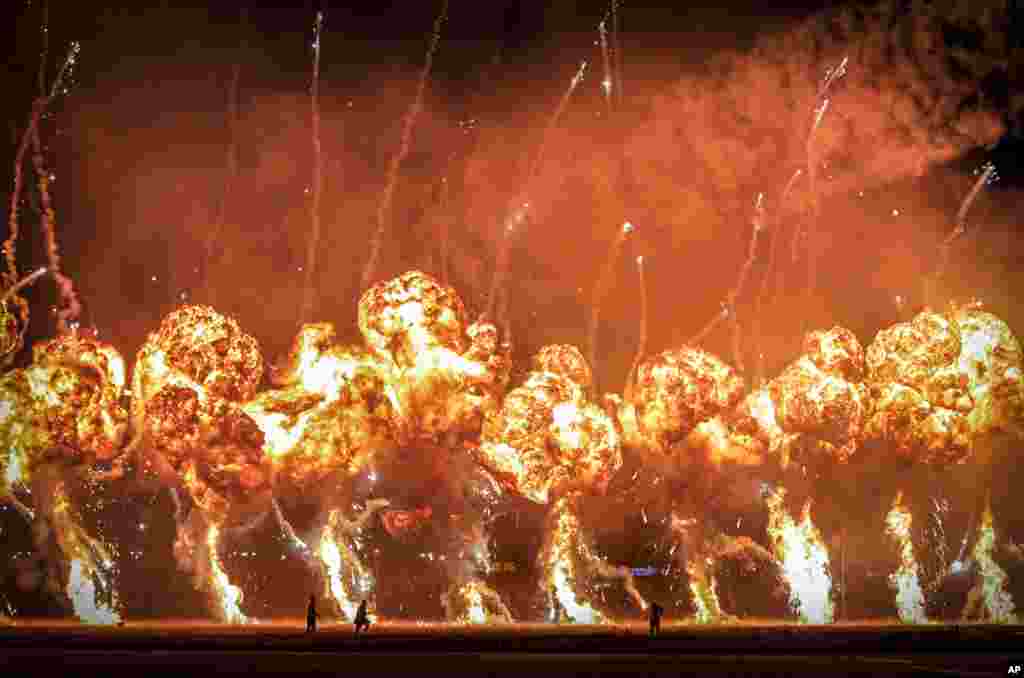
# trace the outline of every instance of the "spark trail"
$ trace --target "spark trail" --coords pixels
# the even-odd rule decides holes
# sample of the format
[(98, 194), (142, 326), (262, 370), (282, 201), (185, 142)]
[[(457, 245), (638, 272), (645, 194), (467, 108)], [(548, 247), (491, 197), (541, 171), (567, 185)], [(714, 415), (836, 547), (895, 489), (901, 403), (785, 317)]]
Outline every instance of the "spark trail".
[(0, 304), (5, 303), (20, 290), (30, 285), (49, 271), (46, 267), (42, 267), (21, 279), (5, 291), (0, 299)]
[[(588, 360), (592, 371), (596, 371), (597, 359), (597, 338), (599, 321), (602, 302), (607, 294), (615, 269), (615, 265), (625, 239), (635, 229), (630, 222), (625, 222), (618, 231), (609, 249), (605, 264), (595, 285), (591, 302), (591, 314), (588, 329), (588, 345), (589, 351)], [(595, 374), (594, 383), (594, 393), (600, 392)]]
[[(815, 117), (806, 142), (806, 153), (812, 225), (810, 230), (804, 234), (806, 243), (807, 257), (807, 279), (805, 291), (805, 307), (816, 287), (817, 265), (817, 253), (812, 243), (812, 237), (816, 235), (820, 219), (820, 202), (817, 190), (818, 164), (816, 134), (832, 100), (828, 96), (831, 87), (847, 73), (848, 57), (844, 57), (837, 67), (829, 69), (819, 89), (816, 97), (817, 105), (814, 111)], [(806, 328), (806, 312), (802, 317), (805, 325), (802, 329), (801, 336)]]
[(311, 232), (308, 242), (304, 289), (299, 321), (300, 327), (307, 322), (312, 309), (314, 293), (313, 287), (321, 227), (320, 210), (322, 187), (322, 150), (320, 134), (319, 89), (319, 78), (323, 13), (318, 11), (315, 19), (313, 48), (314, 52), (311, 93), (313, 162), (313, 192), (311, 210)]
[(613, 89), (613, 84), (606, 26), (607, 17), (600, 22), (598, 27), (600, 46), (602, 55), (603, 73), (604, 76), (601, 85), (607, 113), (610, 117), (612, 110), (611, 96)]
[(764, 355), (762, 341), (762, 310), (769, 285), (769, 280), (774, 277), (772, 284), (772, 295), (768, 302), (770, 307), (773, 303), (778, 294), (778, 288), (782, 277), (776, 266), (778, 255), (782, 240), (781, 225), (781, 211), (797, 180), (803, 173), (803, 168), (798, 168), (793, 174), (787, 183), (776, 207), (767, 266), (761, 279), (753, 313), (753, 327), (756, 367), (755, 383), (759, 386), (765, 382)]
[(414, 126), (423, 106), (423, 96), (432, 67), (434, 55), (441, 36), (441, 28), (447, 17), (449, 1), (444, 0), (441, 10), (435, 20), (424, 66), (420, 73), (415, 98), (404, 119), (399, 149), (392, 159), (389, 167), (386, 184), (378, 208), (376, 218), (376, 230), (372, 240), (370, 257), (363, 272), (360, 289), (361, 293), (371, 286), (382, 246), (384, 234), (388, 224), (392, 200), (396, 187), (399, 169), (409, 150)]
[[(77, 317), (78, 303), (71, 282), (60, 273), (58, 252), (53, 229), (54, 215), (49, 200), (48, 186), (51, 176), (43, 170), (38, 128), (46, 109), (58, 94), (67, 93), (63, 82), (72, 73), (80, 51), (80, 44), (73, 41), (48, 94), (45, 87), (45, 75), (48, 50), (44, 39), (39, 72), (40, 95), (34, 101), (27, 126), (19, 143), (14, 166), (14, 189), (11, 196), (8, 225), (10, 234), (2, 246), (7, 267), (4, 284), (14, 286), (18, 278), (16, 259), (16, 244), (19, 234), (18, 210), (23, 186), (22, 166), (30, 141), (34, 150), (33, 159), (44, 201), (44, 212), (42, 223), (47, 250), (51, 265), (50, 269), (54, 276), (66, 308), (74, 312)], [(21, 321), (20, 335), (23, 339), (28, 326), (28, 304), (15, 295), (15, 300), (19, 308)], [(44, 37), (48, 34), (47, 19), (44, 14), (42, 29)], [(59, 323), (68, 316), (58, 316)]]
[(948, 264), (951, 250), (954, 243), (966, 233), (966, 217), (969, 210), (984, 186), (988, 184), (996, 177), (996, 166), (992, 163), (987, 163), (981, 173), (964, 199), (957, 214), (955, 226), (951, 233), (944, 239), (939, 248), (939, 260), (930, 285), (930, 289), (926, 289), (926, 302), (929, 306), (934, 303), (935, 286), (944, 278)]
[(764, 227), (763, 216), (763, 193), (759, 193), (755, 202), (755, 216), (752, 226), (752, 234), (746, 259), (741, 267), (736, 284), (730, 291), (721, 305), (722, 310), (718, 313), (696, 334), (686, 343), (691, 346), (697, 347), (717, 325), (722, 320), (726, 319), (735, 314), (735, 303), (742, 291), (755, 259), (760, 234)]
[(529, 166), (522, 190), (513, 202), (513, 207), (505, 221), (499, 242), (495, 268), (486, 304), (486, 317), (493, 317), (500, 290), (504, 282), (509, 264), (509, 254), (512, 238), (519, 233), (519, 227), (524, 223), (530, 207), (530, 203), (526, 196), (531, 194), (533, 184), (543, 163), (544, 155), (550, 134), (562, 116), (574, 91), (582, 80), (588, 63), (584, 60), (580, 65), (569, 86), (563, 95), (543, 132), (536, 152)]
[(636, 256), (640, 302), (639, 339), (635, 356), (630, 368), (624, 392), (626, 399), (631, 401), (636, 372), (641, 361), (645, 355), (648, 336), (648, 303), (644, 270), (644, 256)]

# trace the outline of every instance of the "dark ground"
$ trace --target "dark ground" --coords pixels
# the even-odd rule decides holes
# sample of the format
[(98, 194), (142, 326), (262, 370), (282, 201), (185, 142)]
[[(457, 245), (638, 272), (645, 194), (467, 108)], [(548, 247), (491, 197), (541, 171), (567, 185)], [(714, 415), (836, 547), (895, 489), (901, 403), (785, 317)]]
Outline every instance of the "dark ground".
[(347, 625), (326, 627), (313, 637), (306, 636), (299, 621), (232, 627), (185, 623), (133, 625), (120, 629), (24, 624), (0, 630), (0, 662), (8, 676), (51, 673), (57, 661), (74, 675), (217, 675), (225, 673), (403, 675), (427, 672), (433, 675), (570, 675), (855, 676), (927, 675), (980, 676), (1007, 675), (1011, 664), (1024, 662), (1024, 626), (923, 627), (848, 625), (825, 627), (795, 626), (667, 627), (660, 638), (650, 640), (641, 624), (603, 628), (542, 625), (520, 626), (514, 633), (505, 628), (470, 628), (415, 624), (384, 624), (357, 641)]

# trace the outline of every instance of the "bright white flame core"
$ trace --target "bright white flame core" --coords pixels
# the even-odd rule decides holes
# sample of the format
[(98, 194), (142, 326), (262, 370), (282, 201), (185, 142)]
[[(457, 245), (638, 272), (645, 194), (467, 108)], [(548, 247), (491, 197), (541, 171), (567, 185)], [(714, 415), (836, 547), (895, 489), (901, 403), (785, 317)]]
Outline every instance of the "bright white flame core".
[(834, 608), (831, 596), (832, 583), (829, 571), (829, 557), (820, 533), (813, 524), (810, 514), (810, 500), (804, 507), (800, 524), (796, 524), (786, 510), (783, 503), (785, 491), (782, 487), (767, 499), (770, 513), (768, 530), (776, 557), (780, 563), (784, 577), (790, 586), (790, 605), (803, 623), (826, 624), (834, 620)]
[(116, 611), (105, 606), (97, 604), (97, 594), (95, 585), (91, 576), (86, 573), (84, 564), (77, 557), (70, 562), (70, 569), (67, 593), (71, 601), (77, 617), (85, 623), (101, 625), (114, 625), (122, 620)]
[(247, 616), (242, 613), (240, 606), (242, 599), (242, 592), (240, 588), (232, 585), (221, 564), (218, 550), (219, 528), (216, 524), (210, 524), (207, 533), (207, 546), (209, 550), (209, 559), (210, 571), (209, 582), (211, 586), (224, 621), (233, 624), (246, 624), (250, 621)]

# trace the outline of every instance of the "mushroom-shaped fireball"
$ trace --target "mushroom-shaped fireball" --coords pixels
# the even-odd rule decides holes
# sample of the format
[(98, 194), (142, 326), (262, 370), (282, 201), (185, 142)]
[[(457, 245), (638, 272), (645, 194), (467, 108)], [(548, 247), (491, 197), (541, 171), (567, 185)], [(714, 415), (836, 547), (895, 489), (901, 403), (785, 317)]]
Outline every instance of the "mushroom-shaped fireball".
[(66, 592), (78, 618), (94, 623), (115, 623), (119, 618), (119, 603), (114, 587), (112, 549), (97, 537), (87, 535), (71, 505), (71, 495), (66, 484), (77, 474), (92, 482), (101, 476), (91, 468), (95, 463), (114, 464), (113, 476), (120, 471), (120, 452), (127, 428), (127, 414), (119, 403), (125, 383), (124, 361), (115, 348), (90, 337), (68, 334), (37, 345), (33, 352), (34, 362), (26, 368), (14, 370), (0, 377), (0, 494), (31, 519), (33, 513), (14, 497), (14, 491), (29, 491), (37, 508), (35, 536), (40, 552), (47, 553), (51, 528), (62, 555), (54, 569), (54, 586)]

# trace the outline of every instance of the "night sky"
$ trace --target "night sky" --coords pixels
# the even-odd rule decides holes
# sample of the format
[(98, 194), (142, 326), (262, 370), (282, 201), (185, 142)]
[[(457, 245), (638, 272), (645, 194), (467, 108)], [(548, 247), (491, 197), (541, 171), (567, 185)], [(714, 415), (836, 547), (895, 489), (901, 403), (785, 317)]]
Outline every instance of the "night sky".
[[(183, 300), (214, 304), (258, 339), (268, 363), (287, 350), (296, 329), (309, 224), (311, 40), (315, 13), (324, 10), (320, 83), (324, 154), (324, 227), (317, 266), (315, 320), (331, 320), (345, 340), (354, 340), (359, 275), (369, 255), (373, 218), (441, 2), (283, 3), (281, 7), (141, 1), (122, 11), (78, 2), (17, 0), (12, 4), (3, 108), (8, 127), (0, 157), (12, 159), (38, 88), (41, 16), (48, 3), (48, 82), (73, 39), (82, 45), (73, 75), (42, 126), (64, 271), (74, 280), (86, 312), (81, 319), (130, 359), (168, 311)], [(697, 120), (680, 81), (714, 93), (714, 58), (744, 53), (766, 36), (783, 36), (829, 3), (765, 3), (730, 1), (667, 10), (659, 3), (622, 2), (619, 41), (624, 99), (610, 114), (601, 95), (601, 56), (597, 28), (608, 7), (599, 0), (519, 3), (451, 1), (420, 115), (399, 178), (377, 280), (415, 266), (437, 273), (440, 220), (450, 222), (450, 279), (474, 315), (483, 310), (503, 217), (522, 184), (522, 169), (582, 59), (589, 67), (551, 138), (535, 213), (512, 247), (509, 306), (519, 364), (546, 342), (584, 344), (591, 293), (613, 234), (624, 220), (635, 220), (639, 233), (624, 250), (601, 322), (599, 379), (606, 390), (620, 390), (639, 336), (635, 255), (647, 257), (651, 353), (682, 343), (716, 313), (745, 257), (754, 194), (761, 189), (774, 201), (793, 165), (780, 144), (779, 163), (731, 185), (703, 186), (707, 173), (686, 162), (662, 163), (667, 149), (714, 145), (718, 127), (693, 121), (702, 134), (657, 136), (676, 120)], [(1020, 120), (1010, 110), (1020, 84), (1007, 78), (978, 85), (981, 99), (1003, 126), (990, 148), (976, 147), (912, 174), (846, 176), (825, 198), (818, 285), (808, 306), (797, 292), (801, 273), (785, 272), (782, 298), (765, 313), (762, 330), (769, 376), (795, 357), (801, 330), (843, 323), (866, 345), (879, 329), (902, 319), (922, 302), (921, 278), (935, 266), (935, 245), (949, 232), (955, 211), (983, 162), (995, 161), (1000, 179), (973, 206), (970, 233), (956, 247), (944, 299), (980, 297), (1024, 337), (1024, 312), (1018, 299), (1024, 265)], [(173, 529), (166, 498), (124, 487), (112, 488), (101, 512), (122, 544), (122, 568), (137, 592), (129, 604), (136, 614), (202, 615), (202, 601), (185, 579), (166, 572)], [(281, 559), (282, 547), (257, 534), (227, 566), (242, 571), (255, 561), (246, 590), (268, 591), (252, 614), (299, 613), (295, 603), (265, 582), (302, 567)], [(44, 264), (36, 191), (25, 183), (18, 257), (23, 272)], [(56, 289), (48, 278), (25, 294), (33, 306), (29, 341), (52, 335)], [(12, 565), (0, 577), (25, 614), (53, 613), (53, 605), (30, 588)], [(229, 82), (238, 68), (237, 175), (227, 175)], [(28, 531), (5, 515), (4, 549), (29, 550)], [(602, 172), (629, 162), (639, 188), (628, 192)], [(729, 358), (732, 338), (724, 328), (707, 337), (707, 348)], [(838, 95), (831, 115), (856, 125), (853, 102)], [(768, 274), (762, 243), (748, 290)], [(746, 141), (754, 146), (769, 122), (754, 115)], [(652, 557), (640, 542), (619, 548), (622, 558)], [(740, 299), (741, 323), (749, 333), (753, 294)], [(410, 563), (398, 554), (391, 580), (401, 581)], [(692, 181), (693, 193), (679, 199), (669, 186)], [(759, 348), (743, 344), (748, 366)], [(11, 185), (11, 161), (0, 174)], [(773, 207), (784, 225), (790, 214)]]

